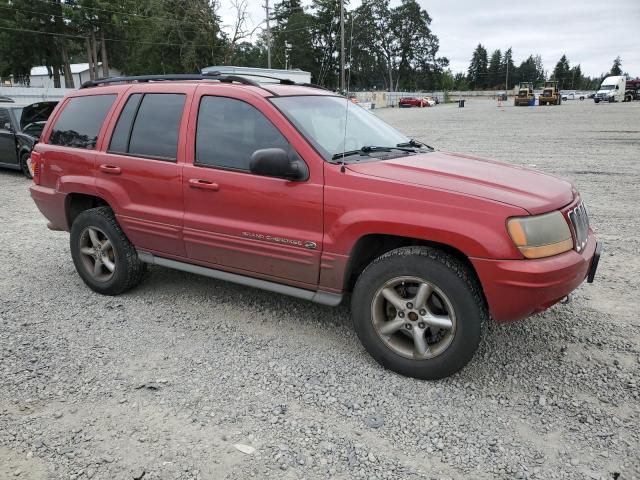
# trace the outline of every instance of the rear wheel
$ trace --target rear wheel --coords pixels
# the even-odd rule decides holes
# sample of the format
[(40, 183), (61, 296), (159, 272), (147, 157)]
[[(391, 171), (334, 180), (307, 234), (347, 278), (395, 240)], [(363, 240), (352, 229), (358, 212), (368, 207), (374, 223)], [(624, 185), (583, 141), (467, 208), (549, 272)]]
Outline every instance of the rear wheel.
[(22, 172), (28, 179), (32, 179), (34, 177), (33, 176), (30, 165), (30, 153), (28, 152), (24, 152), (20, 154), (20, 167)]
[(480, 342), (482, 326), (488, 315), (479, 287), (472, 272), (459, 260), (438, 250), (424, 247), (404, 247), (392, 251), (378, 258), (363, 271), (354, 290), (352, 300), (352, 313), (356, 332), (367, 351), (383, 366), (404, 375), (422, 379), (436, 379), (448, 376), (464, 367), (472, 358)]
[(136, 286), (141, 281), (146, 265), (140, 261), (135, 249), (119, 226), (112, 211), (109, 207), (99, 207), (83, 211), (74, 221), (71, 229), (70, 242), (71, 253), (77, 272), (86, 284), (93, 290), (99, 293), (109, 295), (118, 295)]

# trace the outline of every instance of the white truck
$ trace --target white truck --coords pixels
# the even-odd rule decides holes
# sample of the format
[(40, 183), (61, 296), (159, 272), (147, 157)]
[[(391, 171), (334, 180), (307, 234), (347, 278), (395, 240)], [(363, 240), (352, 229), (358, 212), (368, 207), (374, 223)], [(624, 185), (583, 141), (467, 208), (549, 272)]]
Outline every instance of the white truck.
[(605, 78), (596, 94), (595, 93), (594, 99), (595, 103), (599, 103), (600, 101), (607, 102), (620, 102), (625, 101), (626, 80), (626, 76), (610, 76)]

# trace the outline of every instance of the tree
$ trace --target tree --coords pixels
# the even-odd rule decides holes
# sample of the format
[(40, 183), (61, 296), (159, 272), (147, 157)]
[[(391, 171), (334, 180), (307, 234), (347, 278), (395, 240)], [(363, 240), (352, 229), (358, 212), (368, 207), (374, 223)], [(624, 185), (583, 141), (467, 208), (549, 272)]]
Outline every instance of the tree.
[(540, 82), (544, 80), (544, 72), (540, 70), (538, 63), (533, 55), (531, 55), (524, 61), (523, 61), (517, 69), (518, 74), (518, 78), (520, 82), (531, 82), (535, 85)]
[(504, 54), (502, 60), (502, 69), (504, 73), (506, 83), (507, 79), (507, 73), (508, 75), (508, 82), (509, 84), (504, 87), (508, 90), (512, 89), (517, 81), (517, 70), (514, 63), (513, 58), (512, 48), (510, 46)]
[(558, 81), (561, 88), (565, 85), (565, 82), (570, 83), (570, 66), (567, 57), (563, 54), (554, 69), (552, 79)]
[(488, 63), (488, 58), (486, 49), (479, 43), (473, 54), (468, 71), (468, 75), (469, 83), (476, 89), (485, 87), (487, 85)]
[(613, 63), (610, 73), (611, 76), (618, 76), (622, 75), (622, 70), (621, 66), (622, 64), (620, 56), (617, 56)]
[(493, 88), (503, 83), (504, 82), (504, 78), (502, 74), (503, 69), (502, 60), (502, 55), (500, 50), (496, 49), (492, 54), (489, 61), (488, 70), (488, 77), (487, 86)]

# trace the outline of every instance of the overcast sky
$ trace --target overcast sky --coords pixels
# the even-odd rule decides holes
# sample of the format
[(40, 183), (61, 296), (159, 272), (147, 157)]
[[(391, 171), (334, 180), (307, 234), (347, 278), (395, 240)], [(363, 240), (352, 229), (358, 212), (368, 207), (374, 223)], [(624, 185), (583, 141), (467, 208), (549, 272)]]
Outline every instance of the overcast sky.
[[(466, 71), (473, 51), (478, 43), (482, 43), (489, 53), (498, 48), (504, 52), (510, 45), (513, 49), (514, 59), (517, 65), (530, 54), (541, 54), (546, 70), (551, 70), (564, 52), (572, 65), (580, 63), (584, 75), (597, 76), (610, 70), (614, 57), (621, 55), (623, 70), (634, 76), (640, 76), (640, 0), (585, 0), (508, 2), (496, 0), (417, 0), (432, 18), (431, 28), (441, 41), (439, 55), (449, 58), (452, 72)], [(263, 0), (248, 0), (251, 17), (254, 25), (264, 21)], [(221, 14), (224, 23), (233, 22), (233, 13), (230, 7), (230, 0), (222, 0)], [(360, 4), (360, 0), (352, 0), (347, 8), (351, 9)], [(400, 0), (392, 0), (392, 5), (400, 4)]]

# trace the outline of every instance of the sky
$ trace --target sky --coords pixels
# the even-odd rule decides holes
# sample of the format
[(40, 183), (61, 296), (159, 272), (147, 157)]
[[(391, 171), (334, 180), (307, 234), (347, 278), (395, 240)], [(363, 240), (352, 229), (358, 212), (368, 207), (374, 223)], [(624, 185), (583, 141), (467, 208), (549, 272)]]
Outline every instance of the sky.
[[(514, 60), (517, 65), (531, 54), (541, 54), (545, 69), (551, 72), (562, 54), (566, 54), (571, 66), (580, 64), (584, 75), (594, 76), (609, 71), (616, 56), (621, 56), (623, 70), (633, 77), (640, 75), (640, 0), (572, 0), (509, 2), (494, 0), (418, 0), (419, 4), (428, 12), (432, 19), (431, 29), (439, 37), (440, 47), (438, 55), (448, 57), (452, 72), (466, 71), (473, 51), (478, 43), (482, 43), (490, 55), (493, 50), (499, 49), (503, 52), (511, 46), (514, 54)], [(264, 0), (248, 0), (250, 18), (254, 26), (265, 21)], [(220, 12), (224, 24), (232, 24), (234, 16), (230, 0), (223, 0)], [(361, 0), (351, 0), (347, 6), (349, 10), (359, 5)], [(392, 0), (392, 6), (399, 4), (400, 0)]]

